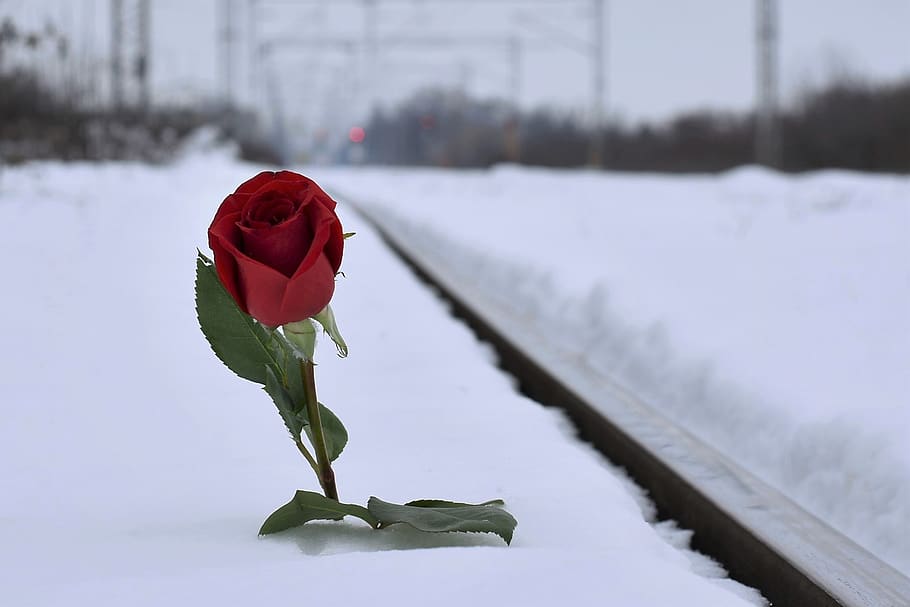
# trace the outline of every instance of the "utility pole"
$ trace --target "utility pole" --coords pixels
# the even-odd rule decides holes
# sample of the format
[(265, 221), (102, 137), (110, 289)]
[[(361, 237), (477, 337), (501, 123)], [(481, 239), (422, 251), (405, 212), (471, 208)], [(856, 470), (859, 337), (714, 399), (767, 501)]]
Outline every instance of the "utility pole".
[(521, 37), (514, 35), (509, 38), (508, 42), (510, 71), (510, 95), (513, 106), (518, 109), (520, 102), (521, 89), (522, 51), (522, 46)]
[(371, 111), (376, 102), (376, 92), (377, 74), (374, 73), (378, 64), (379, 45), (377, 36), (378, 24), (378, 7), (377, 0), (363, 0), (363, 43), (361, 49), (361, 94), (368, 106), (367, 112)]
[(85, 6), (81, 16), (81, 25), (82, 31), (80, 49), (79, 72), (84, 79), (84, 100), (88, 107), (95, 108), (99, 104), (97, 72), (93, 63), (95, 47), (95, 2), (89, 2)]
[(755, 162), (770, 167), (780, 167), (780, 139), (777, 102), (778, 90), (777, 52), (778, 34), (778, 17), (776, 0), (757, 0), (756, 30), (757, 41), (755, 152)]
[(510, 76), (511, 116), (506, 120), (505, 129), (505, 149), (506, 157), (509, 161), (518, 164), (521, 159), (521, 139), (520, 110), (522, 55), (521, 37), (514, 35), (508, 39), (508, 46), (510, 69)]
[(110, 0), (111, 45), (110, 49), (111, 87), (111, 106), (116, 111), (123, 111), (128, 104), (137, 105), (141, 111), (146, 111), (150, 104), (149, 65), (151, 41), (150, 0)]
[(592, 117), (592, 131), (589, 155), (589, 164), (593, 167), (603, 167), (604, 161), (604, 141), (605, 133), (604, 122), (606, 90), (606, 77), (605, 4), (606, 0), (592, 0), (593, 17), (592, 22), (592, 94), (593, 98)]
[(259, 33), (259, 21), (260, 13), (258, 0), (247, 0), (247, 27), (249, 58), (249, 63), (248, 67), (250, 92), (251, 96), (249, 100), (250, 104), (257, 115), (262, 115), (262, 87), (260, 71), (265, 68), (264, 54), (262, 50)]
[(219, 54), (222, 83), (222, 95), (225, 112), (230, 113), (234, 105), (233, 98), (233, 68), (235, 35), (234, 24), (234, 0), (219, 0), (221, 30), (219, 40)]
[(122, 59), (123, 55), (123, 23), (124, 19), (123, 0), (110, 0), (111, 20), (111, 60), (110, 64), (111, 72), (111, 104), (114, 111), (119, 111), (123, 108), (124, 96)]
[(139, 0), (137, 8), (138, 34), (138, 50), (135, 65), (135, 70), (139, 91), (139, 102), (140, 110), (144, 113), (148, 112), (150, 105), (149, 64), (151, 45), (151, 31), (150, 8), (149, 0)]
[(266, 89), (266, 96), (272, 119), (272, 145), (279, 158), (280, 163), (285, 164), (291, 161), (291, 157), (283, 103), (277, 77), (271, 66), (267, 67), (263, 66), (265, 70), (264, 78)]
[(474, 73), (474, 69), (469, 61), (461, 61), (458, 66), (458, 79), (461, 92), (465, 93), (471, 89)]

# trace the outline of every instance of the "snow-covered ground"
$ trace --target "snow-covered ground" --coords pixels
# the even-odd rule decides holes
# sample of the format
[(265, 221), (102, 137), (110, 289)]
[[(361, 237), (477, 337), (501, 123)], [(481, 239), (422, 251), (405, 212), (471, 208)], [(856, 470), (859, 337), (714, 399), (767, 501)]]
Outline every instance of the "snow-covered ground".
[(345, 228), (359, 233), (348, 245), (334, 307), (352, 352), (347, 360), (335, 359), (332, 346), (323, 343), (318, 378), (321, 398), (345, 421), (352, 440), (336, 465), (342, 499), (363, 504), (370, 493), (393, 501), (434, 496), (476, 501), (502, 496), (520, 523), (510, 549), (493, 535), (424, 535), (399, 527), (377, 532), (355, 522), (315, 524), (265, 540), (255, 537), (263, 518), (300, 488), (316, 489), (311, 473), (290, 442), (267, 396), (256, 386), (233, 377), (211, 353), (196, 324), (192, 300), (196, 246), (205, 247), (207, 224), (224, 195), (258, 170), (219, 154), (190, 157), (176, 166), (31, 164), (0, 173), (0, 207), (6, 228), (0, 246), (3, 271), (0, 454), (0, 605), (278, 605), (290, 601), (310, 605), (559, 605), (563, 604), (737, 606), (760, 603), (755, 593), (721, 577), (715, 565), (683, 549), (687, 535), (665, 524), (651, 526), (648, 503), (592, 450), (571, 438), (561, 417), (517, 395), (510, 380), (493, 367), (488, 350), (401, 266), (356, 215), (342, 210)]
[(910, 178), (830, 172), (788, 177), (751, 167), (714, 177), (610, 174), (503, 167), (489, 171), (319, 169), (322, 180), (392, 224), (399, 233), (490, 293), (549, 336), (558, 347), (584, 354), (587, 361), (796, 499), (800, 503), (906, 573), (910, 573), (910, 301)]

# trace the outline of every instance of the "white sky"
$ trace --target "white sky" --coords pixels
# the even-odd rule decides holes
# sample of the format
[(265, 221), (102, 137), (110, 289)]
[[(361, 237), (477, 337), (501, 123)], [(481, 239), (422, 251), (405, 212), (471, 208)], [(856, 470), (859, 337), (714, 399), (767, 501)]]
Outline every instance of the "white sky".
[[(608, 0), (608, 104), (610, 114), (631, 120), (663, 118), (681, 110), (702, 107), (744, 110), (754, 98), (754, 0)], [(420, 35), (482, 36), (504, 40), (517, 33), (527, 42), (522, 57), (520, 101), (524, 107), (550, 106), (573, 111), (587, 111), (591, 105), (591, 62), (581, 54), (567, 49), (528, 21), (540, 22), (580, 39), (590, 38), (590, 0), (378, 0), (377, 38)], [(419, 48), (394, 49), (380, 47), (370, 63), (375, 73), (365, 86), (358, 76), (359, 54), (309, 48), (276, 52), (272, 64), (288, 115), (308, 123), (348, 121), (364, 111), (371, 99), (390, 103), (431, 82), (464, 85), (473, 95), (510, 97), (510, 65), (505, 47), (479, 46), (472, 50)], [(812, 82), (822, 82), (843, 69), (876, 80), (910, 75), (910, 0), (780, 0), (781, 34), (780, 61), (781, 86), (784, 102)], [(216, 52), (216, 0), (152, 0), (153, 52), (151, 70), (155, 98), (195, 101), (221, 90)], [(263, 37), (278, 35), (309, 38), (329, 36), (363, 39), (364, 21), (361, 3), (341, 0), (326, 1), (260, 0), (259, 30)], [(108, 47), (108, 0), (0, 0), (0, 15), (13, 15), (19, 22), (35, 23), (50, 17), (75, 34), (75, 48), (105, 61)], [(254, 89), (264, 101), (262, 79), (253, 84), (248, 69), (249, 0), (235, 0), (239, 42), (236, 55), (235, 95), (248, 102)]]

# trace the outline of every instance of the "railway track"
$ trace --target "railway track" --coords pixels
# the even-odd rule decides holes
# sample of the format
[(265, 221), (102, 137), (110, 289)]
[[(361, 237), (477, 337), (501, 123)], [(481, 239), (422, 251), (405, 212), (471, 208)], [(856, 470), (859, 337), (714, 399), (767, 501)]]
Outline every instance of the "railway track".
[(557, 351), (519, 318), (485, 295), (483, 291), (446, 267), (446, 263), (397, 235), (392, 227), (343, 194), (337, 198), (350, 204), (380, 235), (390, 248), (426, 283), (450, 303), (453, 313), (464, 320), (482, 340), (492, 345), (498, 353), (500, 366), (517, 378), (521, 391), (539, 403), (563, 409), (574, 423), (581, 438), (589, 442), (614, 463), (626, 469), (630, 476), (649, 493), (662, 519), (672, 519), (694, 532), (692, 546), (719, 561), (734, 579), (758, 589), (775, 606), (812, 607), (910, 607), (910, 579), (795, 504), (785, 496), (704, 443), (601, 374), (590, 368), (575, 355)]

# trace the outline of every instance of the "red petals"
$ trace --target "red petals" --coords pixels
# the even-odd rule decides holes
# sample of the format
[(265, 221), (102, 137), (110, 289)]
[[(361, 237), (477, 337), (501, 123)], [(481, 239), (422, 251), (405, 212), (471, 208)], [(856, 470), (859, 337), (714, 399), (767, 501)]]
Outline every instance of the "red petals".
[(335, 203), (314, 181), (288, 170), (277, 173), (263, 172), (241, 185), (234, 194), (227, 197), (217, 211), (209, 230), (209, 241), (220, 280), (242, 309), (264, 324), (273, 327), (311, 317), (321, 311), (330, 301), (334, 290), (334, 278), (341, 264), (344, 243), (342, 227), (334, 211)]

